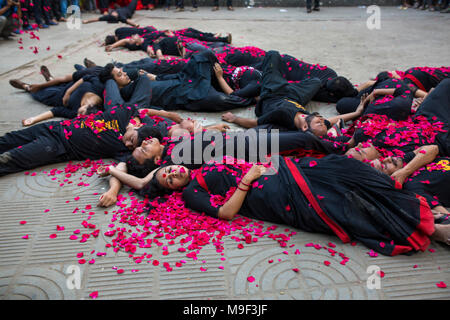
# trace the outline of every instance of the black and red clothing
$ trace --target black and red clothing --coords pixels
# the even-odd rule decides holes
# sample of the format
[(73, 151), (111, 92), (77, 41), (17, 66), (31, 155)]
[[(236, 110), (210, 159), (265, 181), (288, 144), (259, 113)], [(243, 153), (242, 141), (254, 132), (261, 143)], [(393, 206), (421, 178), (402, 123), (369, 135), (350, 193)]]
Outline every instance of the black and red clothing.
[(450, 77), (450, 67), (442, 67), (438, 68), (434, 67), (416, 67), (406, 70), (402, 75), (403, 81), (407, 83), (412, 85), (418, 89), (428, 92), (439, 84), (443, 80)]
[[(355, 240), (361, 242), (371, 249), (386, 255), (395, 255), (411, 251), (425, 250), (430, 243), (429, 237), (434, 231), (434, 219), (430, 208), (424, 198), (408, 191), (396, 189), (393, 180), (362, 162), (337, 155), (330, 155), (319, 159), (306, 157), (301, 159), (293, 160), (289, 158), (278, 157), (276, 173), (262, 176), (252, 183), (238, 214), (255, 219), (284, 224), (310, 232), (316, 232), (336, 235), (345, 243)], [(231, 197), (249, 166), (241, 165), (226, 165), (209, 164), (202, 167), (183, 191), (183, 197), (186, 207), (198, 212), (218, 218), (219, 208)]]

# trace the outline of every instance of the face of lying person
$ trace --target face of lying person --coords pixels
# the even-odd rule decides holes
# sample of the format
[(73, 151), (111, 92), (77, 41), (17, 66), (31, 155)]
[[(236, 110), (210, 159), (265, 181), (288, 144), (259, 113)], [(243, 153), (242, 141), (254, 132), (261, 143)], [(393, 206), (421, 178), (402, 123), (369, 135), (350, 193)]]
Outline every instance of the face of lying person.
[(160, 159), (163, 151), (164, 146), (162, 146), (157, 138), (154, 138), (142, 141), (141, 145), (133, 150), (132, 155), (138, 162), (138, 163), (142, 164), (148, 159), (154, 159), (155, 163)]
[(122, 68), (114, 67), (112, 71), (111, 72), (113, 76), (114, 79), (119, 87), (123, 87), (130, 83), (131, 81), (126, 72), (123, 71)]
[(137, 147), (138, 141), (138, 133), (137, 129), (139, 128), (132, 126), (128, 126), (127, 129), (122, 138), (122, 141), (128, 149), (133, 150)]
[(304, 131), (308, 130), (308, 125), (306, 121), (307, 114), (305, 114), (301, 112), (297, 112), (296, 116), (295, 114), (294, 123), (295, 125), (299, 130)]
[(139, 45), (143, 43), (144, 39), (137, 34), (135, 34), (130, 37), (130, 43), (134, 44)]
[(373, 160), (379, 158), (380, 154), (372, 144), (366, 142), (364, 143), (360, 143), (356, 146), (357, 147), (351, 148), (344, 154), (346, 155), (357, 160), (362, 161), (368, 161)]
[(183, 119), (179, 124), (176, 124), (172, 125), (169, 131), (170, 136), (174, 137), (177, 136), (181, 136), (187, 134), (191, 134), (202, 130), (203, 127), (201, 125), (198, 121), (194, 120), (187, 119)]
[(388, 157), (383, 160), (377, 159), (373, 160), (370, 162), (371, 166), (380, 171), (388, 175), (392, 174), (403, 167), (403, 161), (401, 158), (397, 157)]
[(162, 168), (156, 172), (156, 178), (159, 184), (167, 189), (176, 190), (180, 189), (188, 184), (190, 180), (190, 174), (189, 169), (183, 166), (179, 165), (170, 165)]
[(326, 136), (328, 130), (325, 124), (325, 119), (321, 116), (316, 116), (310, 121), (309, 126), (309, 128), (313, 134), (320, 137), (321, 136)]

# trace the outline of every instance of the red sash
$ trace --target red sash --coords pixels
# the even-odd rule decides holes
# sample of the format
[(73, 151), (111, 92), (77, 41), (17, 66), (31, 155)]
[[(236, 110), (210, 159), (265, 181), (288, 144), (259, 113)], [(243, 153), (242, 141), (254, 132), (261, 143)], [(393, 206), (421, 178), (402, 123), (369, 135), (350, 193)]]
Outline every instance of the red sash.
[(285, 158), (286, 163), (288, 167), (299, 187), (315, 211), (319, 216), (332, 230), (344, 243), (350, 242), (350, 238), (342, 228), (334, 221), (329, 217), (326, 214), (320, 206), (316, 198), (312, 193), (307, 183), (295, 165), (290, 158)]
[(407, 74), (406, 76), (405, 74), (405, 78), (407, 78), (413, 81), (416, 86), (420, 89), (426, 92), (427, 92), (427, 91), (419, 80), (411, 74)]

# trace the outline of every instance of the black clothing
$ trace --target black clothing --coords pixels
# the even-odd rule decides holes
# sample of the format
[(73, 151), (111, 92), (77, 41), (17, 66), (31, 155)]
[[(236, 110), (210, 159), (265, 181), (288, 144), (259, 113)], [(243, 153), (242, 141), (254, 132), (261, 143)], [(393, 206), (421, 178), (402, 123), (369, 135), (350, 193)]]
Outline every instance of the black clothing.
[[(110, 13), (106, 15), (102, 15), (99, 19), (99, 21), (105, 21), (109, 23), (116, 23), (121, 22), (126, 23), (128, 19), (130, 19), (133, 15), (136, 9), (137, 4), (137, 0), (132, 0), (128, 5), (128, 6), (115, 9)], [(112, 12), (116, 12), (117, 13), (117, 17), (111, 14)]]
[[(307, 9), (311, 9), (312, 7), (312, 0), (306, 0), (306, 5)], [(314, 9), (319, 8), (320, 6), (320, 0), (314, 0)]]
[(162, 60), (150, 58), (143, 58), (143, 59), (124, 64), (122, 63), (116, 63), (116, 66), (123, 69), (127, 74), (139, 71), (141, 69), (149, 73), (157, 75), (170, 74), (174, 74), (180, 72), (186, 64), (183, 60)]
[(420, 67), (410, 68), (411, 69), (406, 70), (403, 76), (403, 81), (424, 91), (428, 92), (435, 87), (443, 80), (450, 77), (450, 68), (441, 67), (441, 68)]
[[(53, 106), (54, 107), (50, 110), (55, 117), (62, 117), (71, 119), (76, 117), (79, 107), (80, 109), (82, 98), (86, 93), (90, 92), (95, 94), (102, 98), (103, 94), (104, 86), (100, 81), (97, 76), (89, 74), (82, 76), (83, 72), (75, 72), (76, 77), (71, 82), (44, 88), (36, 92), (30, 94), (34, 99), (49, 106)], [(66, 92), (74, 83), (82, 78), (84, 82), (72, 92), (68, 101), (67, 106), (63, 106), (63, 98)]]
[(266, 162), (266, 156), (278, 154), (287, 155), (291, 155), (299, 157), (306, 156), (322, 157), (327, 154), (334, 153), (343, 153), (343, 150), (339, 151), (331, 144), (322, 140), (308, 132), (301, 132), (297, 131), (276, 133), (268, 128), (262, 127), (253, 128), (243, 132), (223, 133), (216, 131), (205, 131), (196, 133), (189, 137), (172, 138), (167, 144), (164, 149), (161, 164), (161, 166), (176, 164), (184, 165), (190, 169), (195, 169), (212, 160), (222, 160), (222, 156), (229, 156), (234, 158), (252, 162)]
[(308, 113), (304, 107), (312, 98), (320, 88), (321, 84), (320, 80), (316, 78), (307, 79), (299, 83), (290, 83), (281, 75), (281, 57), (279, 53), (275, 51), (268, 51), (262, 65), (262, 73), (263, 73), (260, 96), (260, 99), (255, 108), (255, 113), (258, 118), (258, 125), (272, 123), (286, 128), (289, 130), (298, 130), (294, 123), (294, 119), (297, 112)]
[(117, 83), (112, 79), (107, 80), (105, 85), (104, 106), (105, 110), (108, 110), (115, 106), (123, 105), (125, 104), (134, 106), (138, 108), (150, 108), (151, 90), (151, 82), (146, 75), (141, 75), (143, 76), (138, 76), (136, 80), (132, 81), (124, 87), (119, 89)]
[(450, 188), (448, 187), (450, 184), (450, 157), (438, 157), (431, 163), (420, 169), (419, 173), (415, 173), (407, 179), (403, 185), (403, 189), (414, 192), (425, 198), (431, 208), (440, 205), (446, 207), (450, 207)]
[(440, 155), (445, 156), (450, 156), (450, 83), (450, 79), (443, 79), (431, 93), (427, 95), (427, 96), (418, 109), (415, 115), (416, 118), (421, 116), (427, 118), (432, 123), (440, 123), (442, 127), (435, 139), (438, 146)]
[(411, 113), (411, 108), (414, 96), (414, 93), (403, 81), (390, 78), (380, 79), (373, 85), (366, 89), (359, 92), (356, 97), (346, 97), (339, 100), (336, 106), (337, 111), (342, 114), (354, 112), (360, 103), (362, 95), (366, 93), (369, 94), (376, 89), (395, 89), (393, 95), (388, 95), (376, 96), (373, 102), (367, 105), (364, 110), (362, 115), (374, 114), (385, 115), (394, 120), (405, 120)]
[[(434, 219), (430, 209), (423, 198), (418, 198), (414, 193), (395, 189), (393, 180), (360, 161), (336, 155), (330, 155), (320, 159), (306, 157), (295, 161), (288, 158), (278, 157), (275, 174), (264, 175), (257, 179), (247, 193), (239, 214), (250, 218), (289, 225), (310, 232), (317, 232), (337, 235), (346, 244), (353, 239), (361, 242), (371, 249), (386, 255), (394, 255), (410, 251), (424, 251), (430, 243), (429, 237), (434, 231)], [(183, 191), (183, 199), (187, 207), (200, 213), (217, 217), (220, 208), (234, 193), (244, 173), (245, 165), (217, 165), (213, 164), (203, 167)]]
[(163, 37), (158, 40), (159, 41), (154, 41), (153, 44), (153, 49), (156, 54), (157, 49), (158, 50), (162, 50), (161, 51), (163, 55), (180, 56), (181, 55), (177, 45), (179, 38), (177, 37)]
[(151, 100), (151, 105), (168, 110), (184, 109), (196, 111), (212, 111), (227, 110), (239, 107), (244, 107), (253, 104), (253, 100), (241, 98), (237, 96), (229, 96), (221, 92), (218, 92), (211, 86), (212, 66), (216, 61), (214, 54), (210, 51), (204, 51), (194, 55), (179, 73), (175, 74), (170, 74), (157, 77), (156, 81), (152, 81), (151, 86), (152, 97)]
[(137, 34), (143, 36), (148, 36), (155, 33), (160, 34), (162, 33), (152, 26), (147, 26), (142, 28), (130, 27), (121, 27), (116, 29), (115, 32), (115, 36), (120, 40), (130, 37), (135, 34)]
[(115, 107), (111, 110), (95, 116), (86, 116), (60, 122), (56, 121), (41, 123), (25, 129), (11, 132), (6, 134), (0, 138), (0, 176), (53, 163), (74, 160), (113, 158), (122, 162), (129, 154), (129, 150), (121, 140), (121, 136), (125, 133), (127, 126), (132, 118), (138, 115), (137, 109), (132, 106)]

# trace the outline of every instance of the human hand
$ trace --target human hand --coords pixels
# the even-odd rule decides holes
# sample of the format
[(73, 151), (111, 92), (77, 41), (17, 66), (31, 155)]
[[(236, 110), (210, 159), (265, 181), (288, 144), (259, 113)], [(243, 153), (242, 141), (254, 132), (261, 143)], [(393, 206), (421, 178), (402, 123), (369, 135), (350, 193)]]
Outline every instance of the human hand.
[(361, 96), (360, 103), (357, 108), (356, 111), (360, 116), (363, 112), (366, 106), (366, 105), (368, 94), (366, 93)]
[(99, 201), (97, 204), (98, 207), (108, 207), (115, 204), (117, 201), (117, 195), (113, 192), (111, 191), (107, 191), (100, 196)]
[(32, 116), (31, 118), (23, 119), (22, 121), (22, 125), (25, 126), (30, 126), (34, 124), (34, 119)]
[(397, 181), (401, 184), (403, 185), (408, 176), (408, 174), (402, 169), (400, 169), (391, 174), (391, 178), (392, 178)]
[(70, 94), (66, 93), (67, 94), (64, 94), (62, 101), (64, 106), (67, 106), (70, 98)]
[(217, 78), (222, 78), (223, 76), (223, 70), (219, 63), (216, 62), (213, 67), (215, 73)]
[(101, 166), (97, 168), (97, 174), (102, 177), (105, 177), (109, 175), (110, 174), (109, 170), (110, 172), (110, 166)]
[(255, 163), (245, 175), (243, 178), (244, 182), (248, 184), (249, 184), (260, 177), (266, 172), (267, 168), (262, 165), (255, 165)]

